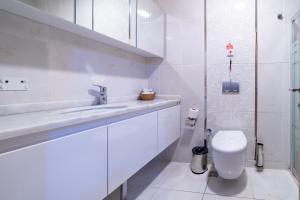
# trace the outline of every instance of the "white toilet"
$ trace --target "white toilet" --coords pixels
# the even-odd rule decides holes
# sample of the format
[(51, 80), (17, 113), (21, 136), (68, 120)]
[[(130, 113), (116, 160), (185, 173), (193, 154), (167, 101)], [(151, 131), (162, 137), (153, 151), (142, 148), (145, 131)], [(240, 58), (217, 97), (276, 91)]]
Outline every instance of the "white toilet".
[(225, 179), (235, 179), (239, 177), (242, 173), (244, 169), (245, 165), (246, 157), (247, 139), (242, 131), (220, 131), (212, 138), (212, 152), (214, 164), (219, 176)]

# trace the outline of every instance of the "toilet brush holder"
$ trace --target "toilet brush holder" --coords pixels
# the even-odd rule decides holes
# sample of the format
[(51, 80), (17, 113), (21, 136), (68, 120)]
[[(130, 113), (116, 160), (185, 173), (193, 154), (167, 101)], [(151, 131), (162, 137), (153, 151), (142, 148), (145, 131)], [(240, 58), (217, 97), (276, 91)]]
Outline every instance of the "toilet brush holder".
[(205, 144), (205, 146), (197, 146), (192, 149), (193, 156), (192, 157), (191, 167), (191, 171), (196, 174), (202, 174), (208, 170), (207, 165), (207, 159), (208, 149)]

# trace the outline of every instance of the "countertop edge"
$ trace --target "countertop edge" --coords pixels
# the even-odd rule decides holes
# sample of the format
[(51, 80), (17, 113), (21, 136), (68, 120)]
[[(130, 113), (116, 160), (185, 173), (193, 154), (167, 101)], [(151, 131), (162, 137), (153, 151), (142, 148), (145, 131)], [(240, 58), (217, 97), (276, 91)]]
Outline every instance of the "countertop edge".
[(115, 110), (110, 113), (104, 113), (92, 114), (81, 117), (71, 119), (49, 122), (48, 124), (44, 124), (35, 126), (27, 127), (22, 127), (15, 129), (0, 131), (0, 141), (6, 140), (37, 133), (42, 132), (49, 131), (57, 129), (61, 129), (65, 127), (73, 126), (85, 123), (96, 121), (103, 121), (121, 116), (128, 115), (140, 112), (144, 112), (148, 113), (174, 106), (181, 104), (179, 99), (172, 99), (170, 100), (166, 100), (162, 102), (155, 102), (152, 104), (148, 104), (144, 106)]

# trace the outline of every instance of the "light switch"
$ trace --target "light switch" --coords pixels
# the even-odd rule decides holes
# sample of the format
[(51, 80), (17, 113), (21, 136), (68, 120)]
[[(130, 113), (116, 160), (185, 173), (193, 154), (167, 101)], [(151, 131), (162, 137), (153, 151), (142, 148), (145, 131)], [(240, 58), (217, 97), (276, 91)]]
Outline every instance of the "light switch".
[(28, 80), (24, 78), (8, 77), (4, 77), (6, 78), (1, 77), (0, 80), (0, 91), (27, 91), (28, 89)]

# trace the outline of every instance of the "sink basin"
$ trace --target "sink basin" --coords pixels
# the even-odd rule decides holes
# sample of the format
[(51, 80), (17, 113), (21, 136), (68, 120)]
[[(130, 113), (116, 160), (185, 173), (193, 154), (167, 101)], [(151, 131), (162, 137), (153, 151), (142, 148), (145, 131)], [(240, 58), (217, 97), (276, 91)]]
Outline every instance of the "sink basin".
[(129, 106), (123, 105), (101, 105), (97, 106), (92, 106), (86, 107), (74, 108), (66, 110), (60, 112), (60, 114), (66, 114), (79, 112), (94, 111), (105, 111), (115, 109), (122, 109), (127, 107)]

